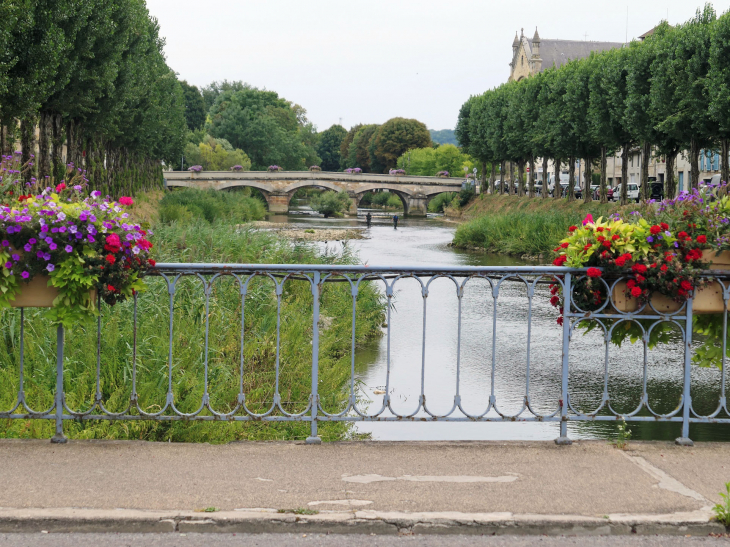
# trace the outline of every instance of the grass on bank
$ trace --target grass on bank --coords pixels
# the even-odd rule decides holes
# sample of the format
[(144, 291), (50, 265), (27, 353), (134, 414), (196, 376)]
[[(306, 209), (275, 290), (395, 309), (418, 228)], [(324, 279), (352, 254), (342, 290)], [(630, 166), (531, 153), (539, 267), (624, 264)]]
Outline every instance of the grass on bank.
[(532, 198), (503, 195), (482, 195), (465, 209), (463, 215), (468, 220), (458, 226), (452, 243), (458, 247), (478, 247), (490, 252), (517, 255), (529, 254), (534, 256), (551, 251), (560, 239), (565, 237), (568, 227), (581, 222), (589, 212), (596, 218), (609, 215), (614, 212), (637, 209), (636, 205), (623, 207), (615, 203), (610, 203), (603, 205), (596, 201), (586, 204), (582, 201), (569, 202), (564, 199), (552, 199)]
[[(159, 412), (164, 405), (170, 380), (177, 408), (184, 413), (196, 412), (206, 390), (217, 412), (230, 412), (236, 405), (241, 381), (249, 409), (259, 413), (267, 412), (274, 398), (277, 327), (277, 300), (272, 279), (256, 277), (249, 286), (243, 311), (240, 290), (232, 277), (222, 277), (214, 284), (207, 317), (201, 281), (190, 275), (179, 282), (174, 299), (172, 376), (168, 378), (169, 298), (163, 279), (148, 277), (149, 290), (138, 297), (137, 365), (136, 378), (140, 408), (149, 413)], [(323, 256), (312, 246), (284, 241), (271, 234), (224, 222), (200, 220), (154, 224), (155, 258), (160, 262), (312, 263), (355, 263), (356, 257), (348, 254)], [(64, 425), (68, 437), (87, 439), (131, 439), (220, 443), (236, 440), (304, 439), (310, 434), (308, 422), (204, 422), (102, 421), (78, 420)], [(281, 335), (279, 392), (286, 412), (303, 412), (311, 392), (312, 292), (309, 282), (290, 280), (283, 284), (280, 329)], [(330, 412), (344, 407), (349, 383), (352, 299), (348, 283), (328, 283), (321, 294), (319, 397)], [(112, 413), (126, 410), (132, 393), (132, 301), (111, 308), (103, 306), (100, 387), (102, 404)], [(25, 397), (31, 409), (44, 410), (52, 407), (55, 382), (55, 331), (35, 309), (26, 310), (24, 351)], [(66, 403), (73, 410), (89, 409), (95, 398), (96, 324), (68, 329), (66, 337), (65, 381)], [(15, 405), (19, 386), (20, 350), (19, 346), (20, 310), (0, 311), (0, 410), (7, 411)], [(362, 284), (357, 303), (356, 344), (361, 344), (380, 333), (384, 304), (374, 287)], [(48, 438), (54, 433), (52, 420), (11, 420), (0, 420), (0, 438)], [(320, 424), (320, 434), (325, 441), (345, 438), (349, 431), (345, 423)], [(207, 390), (204, 380), (206, 316), (209, 321), (208, 379)], [(240, 373), (242, 310), (245, 334), (243, 377)], [(145, 211), (145, 198), (138, 198), (136, 207)]]

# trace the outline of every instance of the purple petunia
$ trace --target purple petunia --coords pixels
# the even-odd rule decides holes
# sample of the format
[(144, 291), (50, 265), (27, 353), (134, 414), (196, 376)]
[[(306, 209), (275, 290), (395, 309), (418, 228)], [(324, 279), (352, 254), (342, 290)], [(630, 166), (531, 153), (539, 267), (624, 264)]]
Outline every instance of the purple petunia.
[(4, 267), (7, 269), (11, 269), (13, 265), (12, 262), (9, 261), (5, 263)]
[(21, 276), (23, 279), (27, 279), (31, 276), (30, 275), (27, 271), (23, 271), (21, 274)]
[(15, 253), (11, 255), (11, 258), (16, 262), (20, 260), (20, 256), (17, 254)]
[(73, 247), (70, 245), (66, 245), (64, 249), (67, 253), (71, 253), (73, 251)]
[(46, 267), (47, 271), (51, 272), (54, 271), (55, 267), (53, 264), (49, 263)]
[(26, 244), (25, 246), (24, 244), (24, 249), (26, 252), (30, 252), (32, 249), (32, 245), (28, 244)]
[(57, 248), (57, 247), (56, 243), (50, 243), (49, 246), (50, 250), (56, 250)]

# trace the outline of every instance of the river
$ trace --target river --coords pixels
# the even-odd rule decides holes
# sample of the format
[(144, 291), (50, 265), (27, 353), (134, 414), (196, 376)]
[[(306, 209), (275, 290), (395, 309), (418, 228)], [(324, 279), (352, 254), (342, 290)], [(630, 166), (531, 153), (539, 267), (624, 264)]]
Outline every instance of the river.
[[(492, 328), (493, 300), (489, 286), (483, 280), (468, 284), (462, 303), (461, 347), (457, 348), (458, 302), (453, 282), (443, 278), (432, 282), (427, 300), (424, 382), (425, 400), (431, 413), (447, 414), (455, 402), (457, 352), (460, 348), (459, 391), (463, 410), (479, 415), (487, 409), (491, 387)], [(362, 262), (374, 266), (455, 266), (518, 265), (526, 263), (518, 258), (463, 251), (449, 247), (456, 225), (439, 218), (418, 219), (402, 217), (396, 231), (389, 217), (376, 215), (365, 239), (346, 242), (356, 249)], [(424, 301), (418, 281), (408, 278), (397, 283), (391, 313), (391, 374), (389, 390), (394, 410), (408, 415), (417, 409), (421, 386), (421, 364)], [(494, 390), (499, 410), (510, 415), (519, 412), (525, 400), (528, 302), (526, 288), (517, 283), (506, 283), (499, 289)], [(534, 422), (396, 422), (358, 422), (357, 430), (377, 440), (548, 440), (558, 437), (558, 423)], [(561, 334), (546, 286), (539, 286), (533, 300), (529, 383), (531, 406), (541, 413), (553, 413), (560, 395)], [(571, 342), (570, 365), (570, 392), (573, 405), (587, 411), (600, 405), (604, 379), (604, 350), (601, 336), (594, 332), (584, 335), (577, 333)], [(682, 391), (683, 361), (679, 335), (672, 342), (649, 351), (647, 389), (650, 404), (656, 412), (667, 413), (675, 409)], [(643, 346), (626, 343), (621, 348), (611, 347), (608, 388), (613, 408), (628, 413), (639, 405), (642, 390)], [(356, 373), (363, 407), (374, 413), (381, 407), (386, 378), (388, 338), (384, 335), (356, 353)], [(699, 414), (711, 413), (717, 405), (720, 380), (719, 371), (692, 367), (692, 403)], [(303, 214), (269, 216), (269, 221), (293, 223), (311, 228), (366, 227), (362, 209), (358, 218), (329, 219)], [(569, 422), (569, 437), (576, 439), (615, 439), (618, 422)], [(633, 439), (671, 440), (679, 436), (680, 424), (652, 422), (629, 423)], [(693, 424), (689, 436), (695, 440), (730, 440), (730, 426), (722, 424)], [(326, 252), (340, 252), (342, 242), (320, 243)]]

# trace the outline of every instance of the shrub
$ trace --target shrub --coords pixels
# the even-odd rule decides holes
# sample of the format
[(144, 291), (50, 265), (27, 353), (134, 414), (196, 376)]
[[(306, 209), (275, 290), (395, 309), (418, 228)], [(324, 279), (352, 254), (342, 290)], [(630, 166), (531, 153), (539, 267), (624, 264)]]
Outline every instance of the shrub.
[(176, 222), (185, 222), (195, 218), (203, 219), (212, 224), (217, 221), (240, 222), (262, 219), (266, 213), (264, 205), (261, 201), (242, 192), (231, 191), (199, 190), (188, 188), (167, 193), (160, 202), (160, 220), (165, 223)]
[(336, 214), (349, 209), (350, 203), (350, 197), (344, 192), (326, 191), (312, 197), (310, 204), (311, 208), (315, 211), (322, 214), (326, 217)]
[(428, 206), (428, 212), (439, 213), (443, 213), (445, 207), (449, 206), (451, 202), (454, 198), (455, 194), (454, 192), (447, 192), (436, 195), (429, 203)]

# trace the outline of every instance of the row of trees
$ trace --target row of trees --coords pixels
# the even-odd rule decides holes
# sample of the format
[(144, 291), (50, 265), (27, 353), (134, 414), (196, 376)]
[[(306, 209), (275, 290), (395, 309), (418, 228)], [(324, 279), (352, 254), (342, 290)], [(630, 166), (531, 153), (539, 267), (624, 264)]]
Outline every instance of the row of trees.
[(86, 168), (92, 187), (107, 187), (110, 193), (130, 192), (152, 184), (161, 184), (161, 161), (173, 161), (182, 150), (185, 134), (185, 107), (183, 91), (174, 73), (166, 64), (157, 21), (149, 15), (144, 0), (26, 0), (25, 2), (0, 2), (0, 148), (7, 155), (20, 139), (24, 161), (29, 161), (36, 148), (36, 127), (38, 155), (28, 176), (63, 178), (67, 169), (62, 156), (64, 144), (67, 162)]
[(398, 158), (406, 151), (419, 148), (432, 147), (431, 137), (426, 125), (416, 119), (393, 118), (382, 124), (355, 125), (348, 131), (339, 125), (334, 125), (320, 134), (317, 151), (322, 160), (321, 165), (323, 170), (336, 171), (348, 168), (360, 168), (367, 173), (386, 173), (397, 166)]
[[(651, 153), (667, 158), (666, 195), (673, 198), (677, 191), (674, 166), (678, 153), (687, 151), (691, 164), (690, 181), (696, 187), (699, 182), (699, 155), (701, 148), (721, 148), (723, 181), (730, 180), (727, 162), (730, 131), (730, 13), (717, 18), (712, 6), (708, 5), (685, 24), (673, 28), (663, 21), (646, 40), (570, 62), (558, 69), (552, 68), (521, 81), (508, 83), (468, 100), (460, 110), (456, 133), (463, 150), (483, 163), (491, 163), (491, 191), (495, 193), (494, 183), (497, 170), (505, 180), (505, 163), (516, 164), (519, 194), (534, 196), (536, 158), (542, 158), (544, 175), (548, 170), (548, 157), (554, 160), (555, 180), (559, 180), (560, 166), (566, 161), (569, 169), (568, 199), (573, 199), (576, 158), (585, 158), (586, 184), (590, 186), (592, 167), (597, 162), (600, 167), (600, 191), (602, 202), (606, 199), (606, 156), (622, 151), (621, 203), (626, 203), (628, 158), (632, 151), (640, 150), (643, 156), (641, 184), (644, 200), (649, 196), (648, 167)], [(526, 187), (524, 173), (528, 163), (531, 175)], [(592, 200), (588, 186), (583, 194), (585, 201)]]

